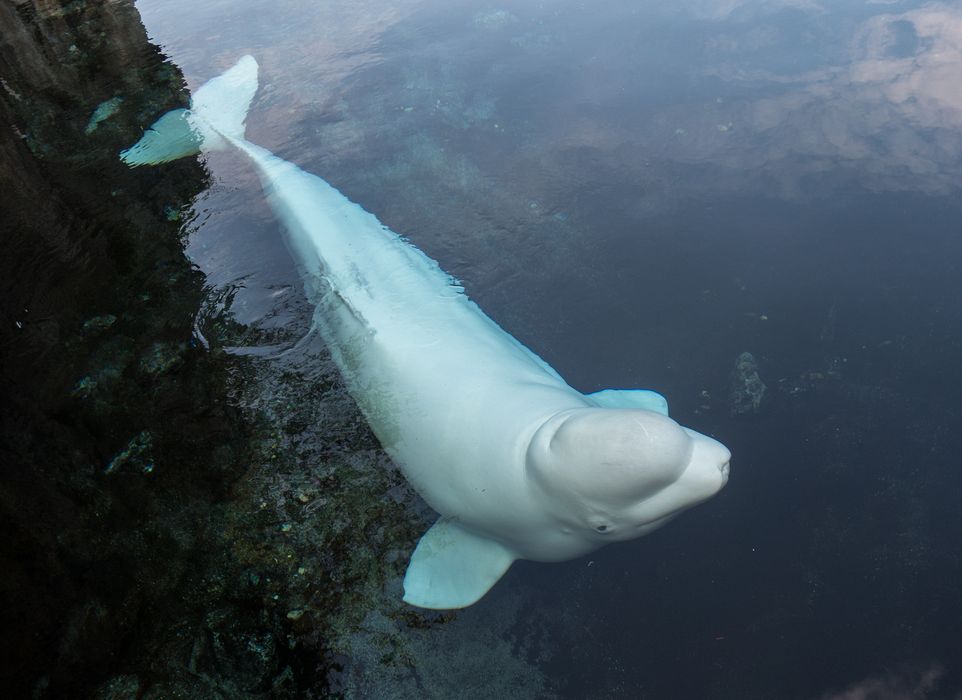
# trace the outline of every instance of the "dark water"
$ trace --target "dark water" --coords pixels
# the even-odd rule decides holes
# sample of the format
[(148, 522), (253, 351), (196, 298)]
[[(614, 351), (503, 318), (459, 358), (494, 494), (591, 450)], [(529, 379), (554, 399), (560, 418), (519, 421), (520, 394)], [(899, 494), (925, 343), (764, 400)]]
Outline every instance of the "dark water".
[[(338, 692), (350, 697), (962, 698), (962, 482), (957, 455), (962, 453), (962, 310), (956, 290), (962, 264), (962, 90), (962, 9), (957, 3), (863, 2), (502, 3), (196, 2), (149, 0), (136, 3), (148, 37), (194, 89), (248, 52), (261, 64), (261, 87), (248, 119), (248, 138), (335, 185), (438, 261), (496, 321), (546, 359), (576, 388), (645, 387), (665, 393), (677, 421), (722, 440), (733, 452), (731, 481), (720, 494), (649, 537), (559, 565), (517, 564), (482, 603), (455, 615), (422, 616), (396, 603), (406, 553), (428, 517), (385, 464), (314, 337), (295, 271), (251, 169), (236, 153), (213, 153), (194, 177), (180, 232), (184, 269), (203, 272), (207, 295), (181, 290), (180, 303), (190, 307), (168, 340), (196, 347), (201, 376), (230, 375), (204, 396), (250, 443), (232, 437), (232, 454), (192, 492), (211, 535), (172, 553), (204, 576), (171, 584), (165, 594), (214, 586), (164, 621), (124, 630), (131, 652), (108, 652), (76, 688), (118, 698), (135, 683), (141, 697), (319, 697)], [(131, 110), (93, 171), (179, 98)], [(736, 361), (749, 351), (766, 390), (757, 406), (747, 404)], [(99, 596), (106, 611), (123, 599), (94, 580), (73, 597)], [(133, 425), (99, 448), (105, 463), (136, 433)], [(87, 95), (88, 109), (111, 95), (145, 93), (115, 79), (104, 95)], [(141, 618), (157, 618), (158, 600), (144, 593)], [(148, 202), (160, 186), (147, 183), (135, 201)], [(36, 663), (25, 687), (44, 687)], [(80, 300), (79, 317), (104, 312)], [(161, 168), (158, 182), (186, 180)], [(66, 635), (53, 619), (46, 635)]]

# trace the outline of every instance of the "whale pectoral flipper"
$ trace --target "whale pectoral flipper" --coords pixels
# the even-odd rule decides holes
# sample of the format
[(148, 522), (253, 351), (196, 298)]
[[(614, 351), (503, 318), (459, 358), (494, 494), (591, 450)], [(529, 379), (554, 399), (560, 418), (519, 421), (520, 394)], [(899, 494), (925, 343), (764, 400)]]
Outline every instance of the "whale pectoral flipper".
[(668, 403), (664, 396), (656, 392), (648, 390), (621, 390), (607, 389), (587, 395), (597, 406), (605, 408), (631, 408), (649, 410), (668, 416)]
[(499, 542), (471, 532), (452, 519), (440, 518), (422, 537), (412, 556), (404, 580), (404, 601), (415, 606), (431, 609), (455, 609), (469, 606), (481, 598), (503, 575), (518, 556)]

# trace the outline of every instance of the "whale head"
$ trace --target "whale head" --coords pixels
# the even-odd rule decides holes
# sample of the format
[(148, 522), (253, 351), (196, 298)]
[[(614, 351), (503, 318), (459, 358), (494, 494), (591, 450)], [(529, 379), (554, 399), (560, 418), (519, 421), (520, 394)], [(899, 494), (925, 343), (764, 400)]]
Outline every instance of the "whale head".
[(535, 433), (528, 447), (525, 466), (530, 487), (540, 495), (539, 501), (556, 522), (559, 531), (584, 543), (585, 552), (609, 542), (631, 539), (648, 533), (684, 510), (711, 497), (723, 487), (728, 479), (730, 451), (716, 440), (683, 427), (670, 418), (655, 411), (627, 408), (579, 408), (564, 411), (548, 419)]

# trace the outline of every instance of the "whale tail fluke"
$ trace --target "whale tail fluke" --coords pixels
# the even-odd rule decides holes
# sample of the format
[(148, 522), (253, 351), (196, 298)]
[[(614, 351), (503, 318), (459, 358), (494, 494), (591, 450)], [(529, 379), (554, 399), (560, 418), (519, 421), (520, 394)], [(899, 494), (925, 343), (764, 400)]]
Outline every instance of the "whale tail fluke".
[(135, 166), (167, 162), (204, 151), (216, 150), (227, 146), (226, 142), (243, 140), (247, 113), (258, 86), (258, 64), (252, 56), (246, 55), (224, 73), (208, 81), (193, 94), (190, 109), (177, 109), (163, 115), (150, 127), (136, 144), (120, 153), (120, 158), (130, 166)]
[[(202, 125), (208, 127), (217, 134), (227, 139), (240, 140), (244, 138), (245, 122), (250, 105), (258, 88), (258, 64), (252, 56), (246, 54), (232, 67), (222, 74), (210, 80), (194, 93), (191, 103), (191, 112)], [(204, 149), (209, 148), (206, 142), (207, 134), (203, 134), (205, 138)]]

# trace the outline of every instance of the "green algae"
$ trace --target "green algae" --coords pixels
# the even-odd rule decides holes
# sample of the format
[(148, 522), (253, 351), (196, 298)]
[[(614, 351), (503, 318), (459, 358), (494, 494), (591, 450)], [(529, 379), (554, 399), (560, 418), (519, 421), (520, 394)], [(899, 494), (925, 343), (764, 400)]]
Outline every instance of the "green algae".
[(112, 474), (123, 468), (131, 466), (147, 474), (151, 473), (154, 469), (154, 459), (152, 455), (153, 443), (153, 436), (147, 431), (143, 431), (130, 440), (123, 450), (113, 458), (104, 470), (104, 474)]
[(94, 132), (102, 122), (108, 119), (118, 112), (124, 100), (122, 97), (117, 96), (107, 99), (99, 104), (90, 117), (84, 131), (88, 135)]

